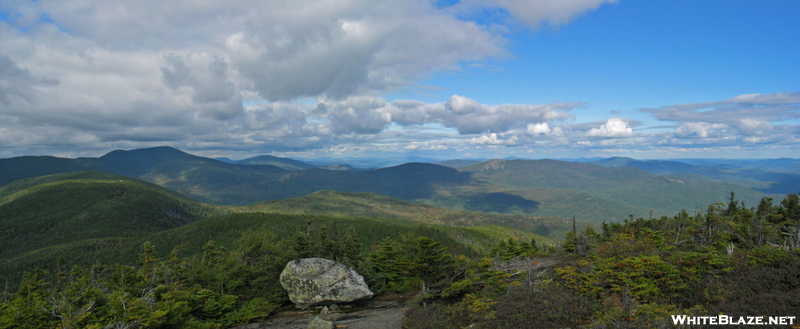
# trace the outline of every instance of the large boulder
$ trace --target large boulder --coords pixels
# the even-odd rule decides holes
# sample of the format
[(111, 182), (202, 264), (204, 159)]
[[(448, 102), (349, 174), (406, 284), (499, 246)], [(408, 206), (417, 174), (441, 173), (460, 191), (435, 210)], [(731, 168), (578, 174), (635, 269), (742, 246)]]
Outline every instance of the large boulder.
[(346, 265), (333, 261), (321, 258), (292, 259), (281, 274), (280, 279), (281, 284), (288, 292), (290, 300), (299, 308), (306, 308), (310, 306), (348, 303), (371, 298), (373, 294), (369, 289), (362, 276)]

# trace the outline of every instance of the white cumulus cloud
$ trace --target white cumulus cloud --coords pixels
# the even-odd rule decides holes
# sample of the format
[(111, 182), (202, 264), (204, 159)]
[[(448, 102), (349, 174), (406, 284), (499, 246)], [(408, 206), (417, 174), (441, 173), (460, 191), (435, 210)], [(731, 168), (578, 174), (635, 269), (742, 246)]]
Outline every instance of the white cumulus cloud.
[(609, 118), (606, 123), (597, 128), (593, 128), (589, 130), (586, 134), (586, 136), (599, 137), (630, 137), (632, 134), (632, 129), (627, 122), (619, 118)]
[(730, 128), (726, 124), (713, 123), (715, 124), (704, 122), (690, 122), (682, 125), (678, 127), (675, 131), (675, 135), (679, 137), (695, 137), (706, 138), (710, 136), (716, 137), (722, 134), (722, 130)]
[(511, 16), (527, 25), (533, 29), (538, 28), (543, 22), (547, 22), (550, 26), (557, 26), (565, 24), (588, 11), (595, 10), (605, 3), (616, 3), (618, 0), (503, 0), (463, 0), (457, 7), (461, 11), (481, 10), (487, 7), (501, 8), (507, 10)]
[(425, 104), (421, 102), (393, 102), (389, 109), (392, 114), (393, 121), (405, 125), (414, 124), (439, 123), (447, 127), (454, 127), (462, 134), (474, 134), (487, 132), (496, 133), (506, 132), (513, 128), (526, 128), (528, 123), (565, 120), (571, 118), (569, 111), (575, 108), (584, 106), (586, 104), (573, 102), (538, 105), (517, 104), (485, 105), (463, 96), (453, 95), (446, 103)]
[(481, 145), (479, 144), (498, 145), (512, 145), (516, 144), (519, 139), (516, 135), (510, 137), (506, 139), (498, 138), (497, 133), (493, 133), (486, 135), (482, 135), (479, 137), (467, 139), (467, 142), (471, 144), (476, 144)]
[(527, 126), (527, 130), (528, 134), (535, 135), (545, 135), (550, 134), (551, 130), (548, 123), (546, 122), (542, 122), (544, 123), (528, 124)]

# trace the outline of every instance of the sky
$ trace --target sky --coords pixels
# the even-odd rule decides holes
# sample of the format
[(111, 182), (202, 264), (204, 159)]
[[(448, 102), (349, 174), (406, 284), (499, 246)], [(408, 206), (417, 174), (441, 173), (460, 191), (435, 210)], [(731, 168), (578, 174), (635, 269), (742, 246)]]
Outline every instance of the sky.
[(113, 150), (169, 145), (196, 155), (239, 159), (266, 154), (302, 159), (416, 156), (439, 158), (566, 158), (625, 156), (640, 159), (691, 158), (800, 158), (800, 3), (795, 0), (748, 1), (732, 0), (386, 0), (228, 1), (102, 0), (0, 0), (0, 156), (49, 155), (68, 157), (99, 156)]

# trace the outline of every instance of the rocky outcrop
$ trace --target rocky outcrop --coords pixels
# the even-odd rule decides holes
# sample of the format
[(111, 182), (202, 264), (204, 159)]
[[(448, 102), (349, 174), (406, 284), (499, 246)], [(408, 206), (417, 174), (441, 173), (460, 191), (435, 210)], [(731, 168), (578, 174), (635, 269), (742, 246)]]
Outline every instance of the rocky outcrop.
[(290, 261), (280, 276), (280, 283), (287, 291), (290, 299), (298, 308), (306, 308), (310, 306), (348, 303), (371, 298), (373, 294), (369, 289), (361, 275), (351, 268), (341, 263), (321, 258), (309, 258)]
[(306, 329), (335, 329), (327, 307), (324, 307), (318, 316), (313, 319), (310, 323)]

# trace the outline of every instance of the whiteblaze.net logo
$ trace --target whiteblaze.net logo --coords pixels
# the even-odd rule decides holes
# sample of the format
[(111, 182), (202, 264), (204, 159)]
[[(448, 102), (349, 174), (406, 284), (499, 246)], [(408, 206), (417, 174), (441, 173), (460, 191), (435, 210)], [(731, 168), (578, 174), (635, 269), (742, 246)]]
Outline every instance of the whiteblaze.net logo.
[(673, 325), (794, 325), (796, 316), (771, 316), (767, 317), (761, 316), (746, 316), (736, 317), (723, 315), (711, 316), (698, 316), (676, 315), (672, 315)]

